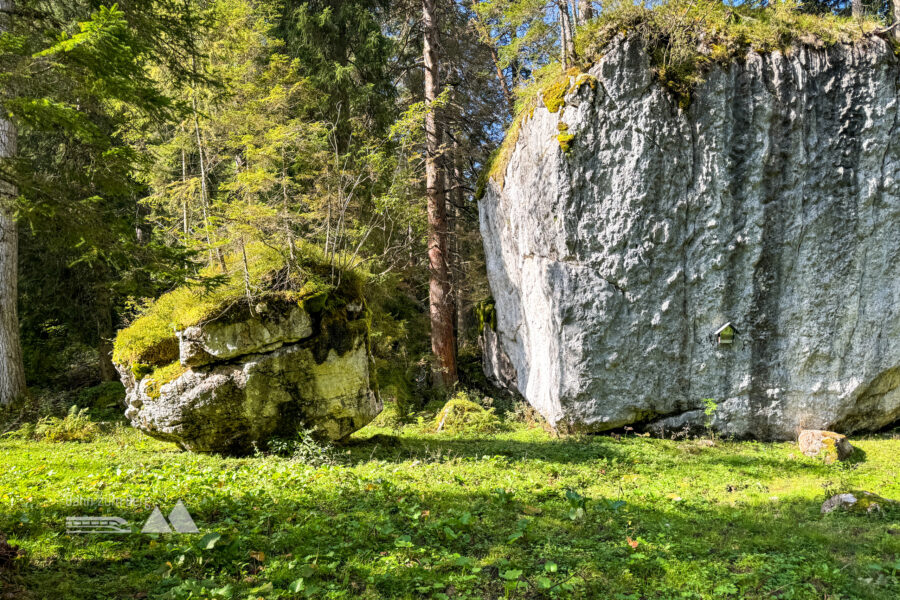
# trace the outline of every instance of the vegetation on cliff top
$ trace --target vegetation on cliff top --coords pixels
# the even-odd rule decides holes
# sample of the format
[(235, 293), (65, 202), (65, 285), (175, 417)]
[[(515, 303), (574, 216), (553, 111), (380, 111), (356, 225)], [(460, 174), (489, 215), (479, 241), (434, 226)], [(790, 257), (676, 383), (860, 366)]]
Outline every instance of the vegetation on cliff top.
[(802, 11), (799, 3), (793, 0), (772, 3), (763, 7), (751, 5), (730, 6), (715, 0), (675, 0), (652, 8), (626, 3), (604, 13), (581, 30), (576, 41), (576, 47), (585, 64), (592, 64), (600, 59), (610, 43), (619, 36), (635, 36), (644, 44), (660, 82), (676, 95), (683, 107), (689, 102), (692, 89), (703, 80), (704, 75), (714, 64), (724, 64), (743, 57), (750, 51), (765, 53), (778, 51), (789, 53), (797, 44), (820, 47), (841, 43), (856, 43), (884, 25), (871, 18), (857, 18), (837, 16), (833, 14), (810, 14)]
[[(877, 31), (884, 24), (872, 18), (855, 18), (803, 12), (795, 1), (777, 2), (764, 7), (750, 5), (730, 6), (716, 0), (673, 0), (650, 8), (625, 2), (604, 9), (601, 15), (580, 29), (575, 41), (579, 64), (565, 71), (557, 61), (535, 72), (531, 82), (517, 91), (516, 115), (500, 147), (495, 153), (479, 189), (480, 198), (489, 179), (503, 188), (506, 168), (518, 139), (521, 126), (532, 116), (537, 105), (542, 104), (552, 113), (564, 114), (565, 97), (588, 83), (594, 89), (596, 81), (584, 72), (601, 59), (611, 43), (624, 36), (639, 39), (648, 53), (652, 67), (661, 84), (673, 94), (681, 107), (686, 108), (697, 85), (703, 82), (705, 74), (716, 65), (723, 65), (745, 56), (749, 52), (790, 52), (799, 44), (820, 48), (839, 43), (855, 43)], [(564, 139), (558, 140), (563, 151), (568, 152), (576, 137), (563, 130)]]
[(229, 275), (219, 275), (216, 268), (205, 270), (203, 283), (182, 286), (164, 295), (146, 307), (142, 315), (129, 326), (119, 332), (114, 343), (113, 360), (118, 364), (131, 364), (136, 376), (141, 377), (157, 367), (169, 366), (178, 356), (176, 331), (213, 319), (223, 317), (230, 311), (248, 307), (252, 311), (255, 304), (265, 301), (303, 302), (311, 313), (321, 310), (329, 294), (339, 298), (361, 298), (364, 275), (361, 271), (335, 271), (319, 249), (312, 245), (302, 244), (297, 247), (296, 260), (290, 263), (280, 252), (261, 244), (247, 246), (247, 256), (239, 253), (225, 257)]

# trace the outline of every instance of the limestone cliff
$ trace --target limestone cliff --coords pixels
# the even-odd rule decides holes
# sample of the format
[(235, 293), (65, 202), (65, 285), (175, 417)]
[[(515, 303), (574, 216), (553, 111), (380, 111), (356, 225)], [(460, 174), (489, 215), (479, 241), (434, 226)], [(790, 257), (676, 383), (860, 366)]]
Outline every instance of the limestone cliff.
[[(671, 430), (704, 422), (703, 399), (712, 398), (719, 404), (711, 425), (722, 433), (766, 439), (789, 439), (802, 427), (850, 432), (879, 428), (900, 419), (900, 143), (897, 58), (885, 42), (873, 37), (856, 44), (817, 49), (799, 45), (789, 52), (757, 53), (708, 73), (685, 109), (660, 86), (639, 43), (619, 39), (583, 77), (591, 85), (570, 85), (562, 108), (554, 113), (541, 104), (521, 125), (515, 147), (480, 201), (480, 220), (496, 314), (496, 331), (488, 331), (485, 367), (490, 376), (520, 391), (552, 424), (594, 431), (640, 422)], [(714, 333), (729, 321), (736, 331), (733, 344), (718, 344)]]

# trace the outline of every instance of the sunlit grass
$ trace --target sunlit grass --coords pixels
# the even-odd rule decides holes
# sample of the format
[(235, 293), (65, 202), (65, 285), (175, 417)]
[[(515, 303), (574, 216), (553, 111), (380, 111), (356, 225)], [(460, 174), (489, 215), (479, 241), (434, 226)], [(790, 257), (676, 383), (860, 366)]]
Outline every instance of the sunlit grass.
[[(853, 442), (862, 452), (849, 464), (829, 466), (800, 454), (794, 444), (598, 437), (555, 439), (543, 431), (513, 424), (511, 431), (486, 436), (431, 434), (414, 426), (399, 431), (371, 428), (358, 432), (349, 446), (333, 450), (329, 463), (315, 466), (272, 456), (239, 459), (184, 453), (121, 426), (92, 444), (0, 440), (0, 527), (26, 554), (6, 580), (24, 597), (45, 598), (161, 598), (286, 598), (290, 597), (517, 598), (897, 598), (900, 593), (900, 525), (895, 514), (822, 516), (818, 510), (825, 497), (840, 489), (866, 489), (900, 499), (896, 470), (900, 436), (873, 436)], [(138, 530), (157, 503), (165, 514), (182, 498), (200, 526), (201, 535), (65, 535), (64, 517), (80, 515), (122, 516)], [(120, 504), (94, 508), (73, 505), (81, 497)]]

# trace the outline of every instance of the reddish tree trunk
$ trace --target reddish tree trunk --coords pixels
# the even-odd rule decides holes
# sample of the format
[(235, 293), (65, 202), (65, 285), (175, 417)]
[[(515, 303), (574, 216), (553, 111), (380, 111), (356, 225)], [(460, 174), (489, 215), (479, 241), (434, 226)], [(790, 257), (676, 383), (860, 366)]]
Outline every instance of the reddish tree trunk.
[(454, 313), (448, 259), (448, 220), (443, 176), (441, 172), (440, 149), (442, 133), (436, 107), (432, 105), (440, 92), (439, 67), (437, 52), (437, 30), (435, 0), (423, 0), (425, 89), (425, 101), (429, 108), (426, 117), (426, 179), (428, 234), (428, 248), (430, 279), (430, 310), (432, 350), (435, 360), (433, 372), (435, 387), (449, 387), (457, 381), (456, 348), (454, 329)]
[[(17, 311), (17, 291), (18, 241), (14, 202), (17, 194), (16, 187), (9, 182), (0, 180), (0, 405), (8, 404), (25, 394), (26, 387), (22, 351), (20, 341)], [(17, 150), (17, 134), (14, 124), (0, 114), (0, 160), (15, 157)], [(7, 21), (15, 8), (12, 0), (0, 0), (0, 33), (7, 31)]]

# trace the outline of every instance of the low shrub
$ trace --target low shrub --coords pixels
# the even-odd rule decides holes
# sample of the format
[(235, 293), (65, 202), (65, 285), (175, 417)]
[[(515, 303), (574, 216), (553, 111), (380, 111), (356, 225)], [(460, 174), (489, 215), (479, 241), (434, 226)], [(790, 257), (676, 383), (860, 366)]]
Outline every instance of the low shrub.
[(334, 463), (333, 450), (331, 445), (321, 442), (314, 434), (313, 430), (304, 429), (299, 431), (295, 438), (276, 438), (268, 441), (268, 448), (271, 453), (307, 464), (315, 466)]
[(88, 413), (89, 409), (72, 406), (65, 418), (51, 417), (43, 417), (35, 423), (27, 423), (15, 433), (15, 437), (37, 441), (60, 442), (93, 442), (101, 432), (101, 424), (90, 419)]

